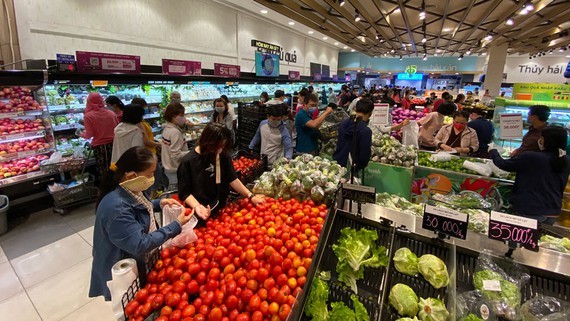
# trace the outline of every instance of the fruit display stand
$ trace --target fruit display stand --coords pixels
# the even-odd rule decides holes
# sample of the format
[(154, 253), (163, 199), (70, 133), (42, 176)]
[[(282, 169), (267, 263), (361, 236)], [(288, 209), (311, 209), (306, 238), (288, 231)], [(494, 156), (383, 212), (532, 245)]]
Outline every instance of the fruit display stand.
[(49, 120), (42, 87), (45, 72), (39, 71), (0, 71), (0, 193), (8, 195), (12, 208), (17, 205), (26, 203), (48, 195), (46, 189), (47, 183), (54, 181), (57, 177), (53, 172), (40, 170), (40, 162), (48, 158), (55, 149), (52, 127)]

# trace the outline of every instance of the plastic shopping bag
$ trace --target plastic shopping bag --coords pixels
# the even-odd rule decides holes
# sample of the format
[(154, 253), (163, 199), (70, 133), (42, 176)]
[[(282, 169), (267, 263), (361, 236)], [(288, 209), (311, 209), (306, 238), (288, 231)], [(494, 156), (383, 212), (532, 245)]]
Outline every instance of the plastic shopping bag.
[(429, 159), (430, 161), (435, 162), (447, 162), (451, 160), (452, 158), (452, 157), (451, 153), (445, 152), (437, 152), (439, 153), (432, 154)]
[(486, 163), (492, 171), (495, 176), (502, 178), (507, 177), (509, 174), (509, 172), (502, 170), (495, 165), (494, 164), (492, 160), (485, 160)]
[(492, 173), (492, 171), (490, 167), (485, 163), (478, 163), (467, 161), (463, 162), (463, 167), (467, 169), (472, 170), (478, 173), (479, 175), (484, 176), (490, 177)]
[[(198, 220), (194, 214), (193, 215), (189, 222), (182, 226), (182, 230), (180, 234), (164, 243), (166, 247), (172, 246), (183, 247), (187, 244), (191, 243), (197, 240), (197, 237), (194, 231), (194, 227), (198, 224)], [(163, 208), (163, 221), (164, 225), (166, 225), (177, 219), (178, 216), (185, 211), (184, 207), (180, 205), (168, 205)]]
[(416, 121), (410, 121), (410, 123), (402, 128), (402, 144), (405, 145), (411, 145), (415, 147), (415, 148), (419, 148), (418, 140), (419, 136), (419, 126)]

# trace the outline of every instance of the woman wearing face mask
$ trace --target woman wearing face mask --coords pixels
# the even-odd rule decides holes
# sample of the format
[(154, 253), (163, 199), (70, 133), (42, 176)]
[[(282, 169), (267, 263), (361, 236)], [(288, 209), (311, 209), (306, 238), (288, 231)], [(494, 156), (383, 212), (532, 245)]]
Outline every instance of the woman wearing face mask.
[(445, 116), (452, 115), (456, 110), (456, 106), (450, 102), (446, 102), (441, 104), (440, 108), (436, 111), (432, 111), (418, 121), (417, 123), (421, 126), (419, 132), (419, 143), (420, 149), (432, 151), (435, 151), (437, 147), (434, 138), (436, 133), (442, 128)]
[(269, 97), (268, 93), (264, 91), (264, 93), (263, 91), (260, 95), (259, 101), (261, 105), (265, 104), (269, 101)]
[(552, 225), (556, 220), (561, 210), (563, 193), (570, 173), (570, 160), (566, 154), (567, 134), (565, 128), (550, 125), (544, 128), (538, 141), (539, 151), (528, 151), (506, 160), (502, 158), (495, 148), (491, 146), (489, 153), (495, 165), (503, 170), (516, 173), (515, 181), (509, 199), (515, 213), (519, 215), (534, 218), (540, 222)]
[(113, 95), (109, 96), (105, 99), (106, 107), (113, 111), (117, 116), (119, 122), (122, 122), (122, 117), (125, 106), (124, 103), (117, 97)]
[(229, 112), (228, 106), (225, 100), (221, 98), (219, 98), (214, 101), (214, 112), (212, 116), (212, 122), (221, 124), (230, 130), (231, 134), (231, 141), (232, 147), (235, 142), (235, 133), (233, 129), (233, 120)]
[(112, 266), (123, 258), (134, 258), (137, 262), (141, 287), (146, 283), (145, 264), (145, 256), (168, 240), (181, 233), (181, 227), (189, 221), (192, 215), (185, 216), (183, 212), (177, 220), (159, 229), (154, 217), (154, 211), (158, 211), (166, 205), (177, 204), (173, 199), (167, 199), (150, 201), (142, 192), (150, 187), (154, 180), (153, 174), (157, 164), (156, 156), (143, 147), (133, 147), (125, 152), (117, 161), (115, 172), (106, 177), (101, 187), (100, 198), (97, 207), (96, 219), (93, 236), (93, 258), (89, 296), (94, 297), (102, 295), (107, 301), (111, 300), (111, 295), (106, 282), (112, 279), (111, 272)]
[[(282, 120), (283, 116), (283, 105), (270, 105), (267, 110), (268, 115), (268, 119), (261, 122), (254, 137), (249, 145), (249, 149), (257, 148), (260, 143), (261, 145), (260, 154), (268, 156), (268, 164), (271, 165), (279, 158), (284, 157), (291, 160), (293, 153), (293, 149), (291, 136)], [(286, 104), (284, 107), (287, 108)]]
[(180, 103), (170, 103), (166, 108), (164, 112), (165, 123), (163, 123), (161, 160), (167, 177), (169, 181), (169, 190), (176, 190), (178, 185), (177, 170), (184, 156), (189, 152), (187, 144), (185, 140), (185, 133), (181, 127), (186, 123), (186, 118), (184, 117), (185, 109)]
[(405, 109), (410, 109), (411, 107), (411, 102), (412, 96), (409, 90), (407, 90), (401, 102), (402, 108)]
[(435, 141), (437, 148), (445, 151), (452, 151), (454, 150), (462, 156), (466, 156), (478, 150), (479, 144), (476, 131), (473, 129), (467, 126), (467, 124), (469, 117), (469, 113), (465, 111), (458, 111), (454, 113), (452, 124), (444, 126), (439, 130), (435, 138)]
[(177, 172), (178, 178), (178, 191), (179, 199), (192, 208), (201, 219), (206, 220), (212, 215), (217, 215), (218, 211), (225, 206), (231, 188), (239, 194), (250, 199), (256, 205), (264, 202), (263, 197), (255, 195), (248, 190), (237, 177), (232, 161), (231, 155), (227, 152), (231, 149), (231, 134), (229, 129), (218, 123), (209, 123), (204, 129), (199, 140), (197, 147), (191, 150), (182, 160)]
[(111, 163), (115, 163), (127, 149), (136, 146), (140, 146), (144, 147), (144, 140), (145, 132), (138, 126), (143, 120), (144, 110), (141, 106), (128, 104), (125, 108), (123, 112), (122, 122), (114, 129), (114, 137)]

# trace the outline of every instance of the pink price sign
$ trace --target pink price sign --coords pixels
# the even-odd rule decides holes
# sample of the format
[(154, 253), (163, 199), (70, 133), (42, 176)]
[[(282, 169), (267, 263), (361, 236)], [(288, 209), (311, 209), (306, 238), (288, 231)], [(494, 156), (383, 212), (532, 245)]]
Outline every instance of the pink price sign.
[(140, 56), (124, 55), (94, 52), (76, 51), (76, 57), (77, 61), (76, 63), (78, 72), (106, 73), (107, 72), (134, 73), (141, 73)]
[(300, 72), (298, 71), (289, 71), (288, 74), (288, 79), (291, 80), (299, 80), (301, 79)]
[(235, 78), (240, 77), (240, 66), (238, 65), (234, 65), (222, 64), (214, 63), (214, 74), (215, 76), (224, 77), (230, 78), (235, 77)]
[(170, 59), (162, 59), (162, 73), (166, 75), (183, 75), (181, 76), (192, 75), (197, 76), (201, 75), (201, 62), (197, 61), (174, 60)]

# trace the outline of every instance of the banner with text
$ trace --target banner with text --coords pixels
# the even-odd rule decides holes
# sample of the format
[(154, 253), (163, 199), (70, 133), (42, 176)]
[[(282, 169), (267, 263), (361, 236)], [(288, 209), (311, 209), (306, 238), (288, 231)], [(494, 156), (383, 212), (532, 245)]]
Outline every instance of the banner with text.
[(238, 65), (234, 65), (224, 64), (214, 63), (214, 74), (215, 76), (224, 77), (240, 77), (240, 66)]
[(522, 100), (549, 101), (563, 103), (570, 103), (570, 85), (560, 84), (544, 84), (522, 83), (515, 83), (513, 89), (513, 99)]
[(192, 75), (197, 76), (201, 75), (201, 62), (197, 61), (174, 60), (172, 59), (162, 59), (162, 73), (166, 75), (178, 75), (185, 76)]
[(76, 63), (78, 72), (109, 73), (109, 72), (132, 73), (141, 73), (140, 56), (124, 55), (108, 53), (91, 52), (81, 51), (76, 51), (77, 62)]
[(289, 71), (288, 74), (288, 79), (291, 80), (300, 80), (301, 78), (300, 72), (298, 71)]

